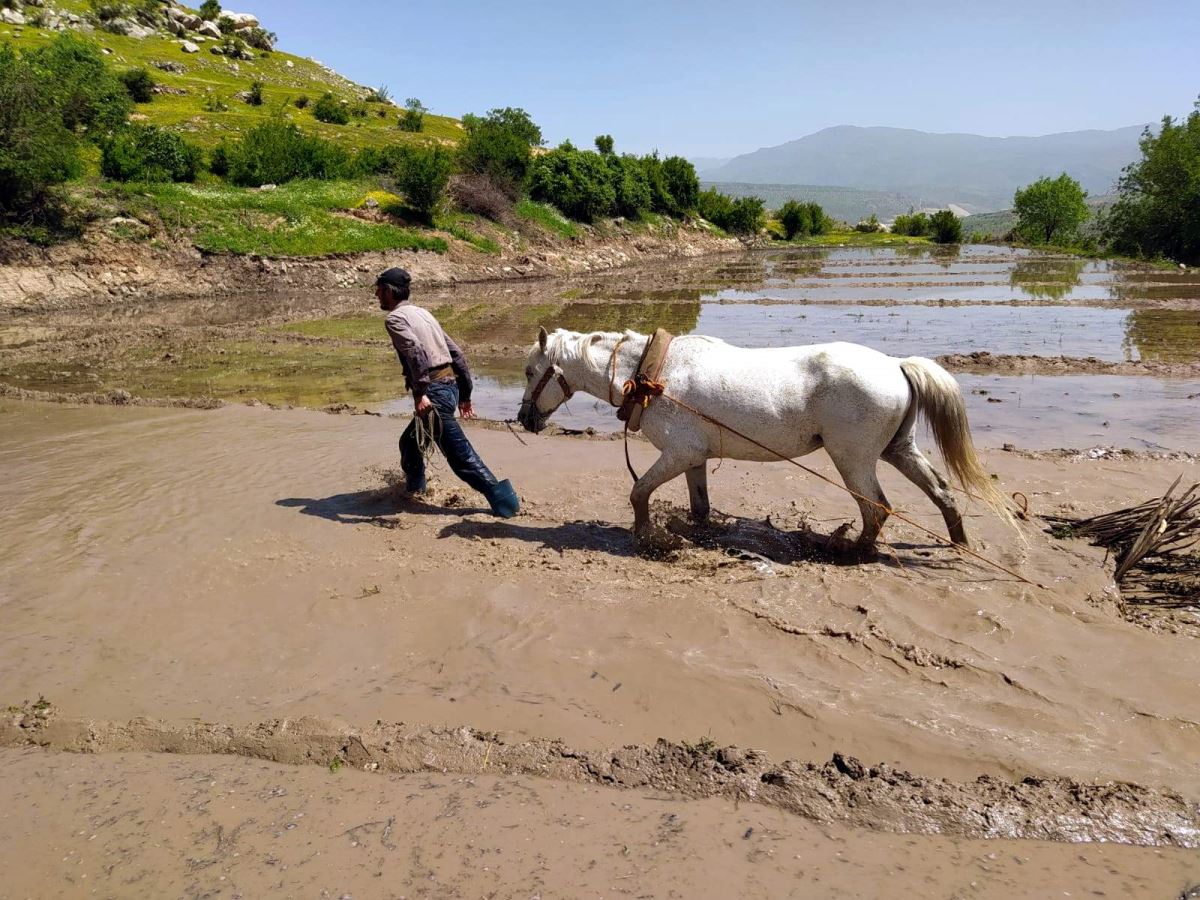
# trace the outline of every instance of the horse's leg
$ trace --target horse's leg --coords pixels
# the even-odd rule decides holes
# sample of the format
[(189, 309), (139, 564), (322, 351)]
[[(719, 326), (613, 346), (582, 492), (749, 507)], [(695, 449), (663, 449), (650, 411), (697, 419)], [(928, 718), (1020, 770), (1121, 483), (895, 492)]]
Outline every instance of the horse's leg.
[(834, 449), (826, 447), (845, 484), (855, 495), (862, 521), (862, 528), (855, 548), (857, 552), (865, 554), (872, 552), (877, 538), (888, 516), (888, 502), (877, 479), (876, 470), (877, 457), (866, 458), (860, 451), (841, 453)]
[(695, 464), (694, 459), (665, 453), (637, 480), (631, 492), (630, 499), (634, 512), (634, 537), (640, 540), (650, 537), (650, 525), (649, 502), (651, 494), (662, 485), (692, 468)]
[(918, 448), (910, 433), (907, 439), (886, 449), (882, 458), (893, 466), (925, 493), (942, 513), (951, 539), (954, 543), (964, 546), (969, 546), (960, 511), (950, 490), (947, 480), (935, 470)]
[(686, 478), (688, 486), (692, 521), (700, 523), (707, 522), (710, 510), (707, 487), (707, 471), (706, 462), (686, 470)]

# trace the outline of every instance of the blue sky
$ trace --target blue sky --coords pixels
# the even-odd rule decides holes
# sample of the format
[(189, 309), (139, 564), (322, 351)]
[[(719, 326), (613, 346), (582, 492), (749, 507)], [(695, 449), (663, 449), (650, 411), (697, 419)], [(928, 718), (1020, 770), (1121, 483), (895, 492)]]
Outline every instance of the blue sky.
[(784, 142), (835, 124), (879, 125), (1004, 136), (1123, 126), (1187, 113), (1200, 90), (1200, 0), (1147, 0), (1143, 2), (1032, 0), (893, 2), (662, 2), (658, 0), (457, 2), (388, 3), (381, 0), (237, 0), (236, 11), (254, 11), (288, 51), (314, 57), (362, 84), (386, 84), (398, 100), (415, 95), (436, 112), (454, 116), (509, 105), (527, 108), (552, 144), (567, 138), (585, 145), (598, 133), (612, 133), (620, 151), (679, 153), (690, 156), (728, 156)]

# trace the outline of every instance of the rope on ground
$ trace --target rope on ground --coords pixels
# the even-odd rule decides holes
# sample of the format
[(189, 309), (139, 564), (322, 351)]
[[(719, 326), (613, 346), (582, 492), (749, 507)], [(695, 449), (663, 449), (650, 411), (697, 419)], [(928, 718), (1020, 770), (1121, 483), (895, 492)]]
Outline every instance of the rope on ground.
[[(953, 542), (895, 509), (865, 496), (784, 454), (721, 422), (665, 391), (665, 385), (639, 376), (640, 380), (632, 379), (625, 382), (623, 393), (644, 389), (653, 391), (652, 396), (659, 396), (690, 412), (720, 429), (728, 432), (787, 462), (829, 484), (846, 492), (857, 499), (880, 509), (886, 516), (894, 516), (942, 544), (956, 551), (967, 555), (1016, 579), (1021, 582), (1045, 590), (1044, 586), (1025, 577), (1017, 572), (966, 547)], [(628, 425), (625, 431), (625, 451), (627, 465), (636, 482), (638, 478), (630, 461), (628, 446)], [(644, 402), (648, 403), (651, 395), (647, 395)]]

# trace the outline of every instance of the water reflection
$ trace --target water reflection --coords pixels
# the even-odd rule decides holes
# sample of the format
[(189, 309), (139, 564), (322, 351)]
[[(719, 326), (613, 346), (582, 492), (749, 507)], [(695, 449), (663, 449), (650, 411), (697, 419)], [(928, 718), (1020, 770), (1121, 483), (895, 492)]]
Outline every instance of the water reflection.
[(1126, 320), (1123, 346), (1128, 357), (1144, 360), (1170, 363), (1193, 362), (1200, 356), (1200, 311), (1184, 310), (1138, 309), (1130, 312)]
[(1033, 298), (1059, 301), (1064, 299), (1079, 286), (1086, 261), (1077, 259), (1036, 258), (1019, 260), (1015, 262), (1010, 273), (1010, 284)]

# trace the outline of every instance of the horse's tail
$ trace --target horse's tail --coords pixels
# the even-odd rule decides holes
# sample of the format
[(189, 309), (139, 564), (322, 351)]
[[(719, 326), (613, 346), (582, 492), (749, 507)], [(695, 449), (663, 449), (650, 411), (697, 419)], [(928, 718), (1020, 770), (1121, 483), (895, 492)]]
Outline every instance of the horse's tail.
[(901, 359), (899, 364), (913, 391), (918, 411), (924, 415), (932, 430), (938, 447), (950, 471), (969, 494), (980, 499), (1008, 524), (1016, 526), (1004, 496), (997, 488), (992, 478), (979, 462), (972, 440), (965, 406), (959, 386), (952, 375), (934, 361), (919, 356)]

